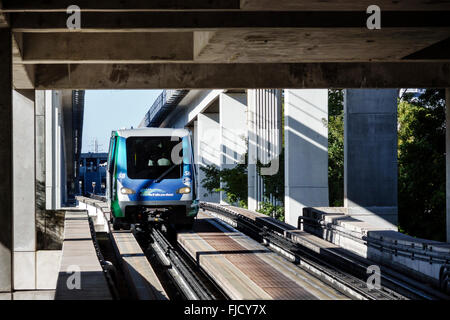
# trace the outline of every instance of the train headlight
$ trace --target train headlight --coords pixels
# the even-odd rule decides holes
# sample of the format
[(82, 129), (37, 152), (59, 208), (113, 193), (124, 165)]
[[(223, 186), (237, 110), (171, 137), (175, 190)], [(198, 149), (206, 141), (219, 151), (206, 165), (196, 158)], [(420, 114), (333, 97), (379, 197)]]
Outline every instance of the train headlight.
[(183, 187), (177, 190), (178, 195), (179, 194), (189, 194), (191, 192), (191, 188), (189, 187)]
[(124, 194), (135, 194), (135, 191), (129, 188), (123, 187), (121, 189), (121, 193)]

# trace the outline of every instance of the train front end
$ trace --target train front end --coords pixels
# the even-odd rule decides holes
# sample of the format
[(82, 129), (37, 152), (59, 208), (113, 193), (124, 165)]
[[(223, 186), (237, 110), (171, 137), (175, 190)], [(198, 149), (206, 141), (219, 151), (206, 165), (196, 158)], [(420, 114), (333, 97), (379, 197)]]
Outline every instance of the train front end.
[(111, 138), (108, 166), (107, 194), (113, 218), (114, 229), (122, 228), (127, 229), (132, 224), (162, 223), (171, 225), (178, 229), (183, 228), (191, 228), (198, 211), (196, 178), (191, 139), (189, 131), (182, 129), (170, 129), (151, 128), (147, 129), (121, 130), (115, 132)]

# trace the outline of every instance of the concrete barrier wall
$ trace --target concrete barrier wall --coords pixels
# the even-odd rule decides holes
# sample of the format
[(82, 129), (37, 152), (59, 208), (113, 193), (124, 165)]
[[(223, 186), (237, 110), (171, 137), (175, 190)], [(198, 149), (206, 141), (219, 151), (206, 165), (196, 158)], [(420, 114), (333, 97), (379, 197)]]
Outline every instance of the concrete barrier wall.
[(132, 298), (140, 300), (168, 300), (168, 296), (164, 289), (159, 281), (157, 276), (139, 245), (132, 231), (128, 231), (122, 230), (118, 231), (114, 231), (110, 222), (111, 212), (106, 202), (99, 200), (79, 196), (76, 197), (78, 208), (85, 208), (93, 221), (95, 226), (96, 232), (106, 232), (108, 233), (117, 258), (119, 262), (130, 290), (132, 294)]
[(444, 265), (448, 265), (450, 261), (450, 244), (408, 236), (391, 229), (384, 229), (371, 225), (352, 216), (346, 215), (346, 208), (333, 208), (324, 207), (320, 208), (305, 208), (299, 222), (303, 226), (305, 231), (312, 233), (341, 247), (380, 264), (405, 272), (416, 278), (425, 279), (434, 284), (439, 285), (441, 271)]

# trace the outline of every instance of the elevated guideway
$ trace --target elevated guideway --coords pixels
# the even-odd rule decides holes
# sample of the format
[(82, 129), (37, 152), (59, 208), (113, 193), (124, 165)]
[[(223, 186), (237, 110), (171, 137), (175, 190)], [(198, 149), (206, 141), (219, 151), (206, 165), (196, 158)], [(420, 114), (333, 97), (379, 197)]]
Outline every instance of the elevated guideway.
[(142, 249), (131, 231), (114, 231), (110, 222), (110, 211), (103, 197), (95, 196), (93, 198), (79, 197), (76, 198), (80, 207), (86, 208), (97, 230), (108, 233), (110, 241), (114, 249), (114, 253), (118, 261), (119, 265), (115, 267), (120, 269), (123, 273), (129, 290), (133, 298), (140, 300), (168, 300), (168, 296)]
[[(78, 197), (79, 206), (85, 208), (84, 214), (90, 213), (91, 223), (104, 221), (116, 254), (120, 262), (117, 266), (125, 275), (127, 285), (133, 289), (135, 299), (165, 300), (170, 298), (165, 290), (167, 285), (161, 282), (161, 272), (167, 272), (175, 285), (187, 299), (204, 300), (228, 298), (234, 300), (310, 300), (321, 299), (330, 300), (367, 299), (371, 300), (436, 299), (449, 299), (446, 295), (385, 266), (382, 270), (381, 288), (369, 288), (366, 282), (367, 268), (372, 262), (356, 255), (316, 236), (256, 212), (232, 206), (201, 202), (202, 208), (192, 230), (178, 232), (175, 241), (159, 230), (153, 229), (148, 234), (151, 245), (136, 240), (136, 234), (130, 231), (113, 231), (109, 224), (110, 212), (103, 198), (97, 199)], [(161, 263), (156, 266), (148, 260), (149, 249), (160, 258)], [(223, 298), (210, 290), (211, 285), (216, 286), (223, 294)], [(102, 215), (100, 220), (94, 215)]]
[[(380, 263), (369, 258), (361, 256), (350, 250), (323, 239), (314, 234), (297, 229), (289, 225), (257, 212), (228, 205), (202, 202), (201, 207), (210, 214), (256, 238), (272, 249), (280, 253), (288, 259), (335, 284), (341, 289), (368, 299), (406, 299), (446, 300), (450, 299), (443, 289), (439, 290), (434, 283), (428, 282), (425, 277), (419, 278), (404, 269), (399, 268), (391, 263)], [(374, 266), (379, 267), (379, 272), (381, 285), (379, 289), (369, 289), (366, 282), (369, 268)]]
[(234, 229), (227, 226), (211, 216), (201, 212), (192, 232), (179, 233), (177, 238), (178, 242), (206, 272), (227, 294), (232, 300), (257, 300), (261, 299), (272, 300), (304, 300), (321, 299), (334, 300), (349, 299), (346, 296), (303, 270), (299, 269), (260, 244)]

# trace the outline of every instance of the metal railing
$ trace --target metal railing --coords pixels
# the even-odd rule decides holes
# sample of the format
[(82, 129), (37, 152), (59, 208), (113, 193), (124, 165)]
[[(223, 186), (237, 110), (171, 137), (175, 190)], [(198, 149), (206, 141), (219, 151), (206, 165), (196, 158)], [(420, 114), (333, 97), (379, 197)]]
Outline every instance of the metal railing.
[(167, 89), (169, 90), (163, 90), (163, 92), (158, 96), (140, 124), (139, 127), (155, 127), (159, 126), (161, 121), (166, 113), (172, 108), (176, 106), (188, 92), (188, 90)]

